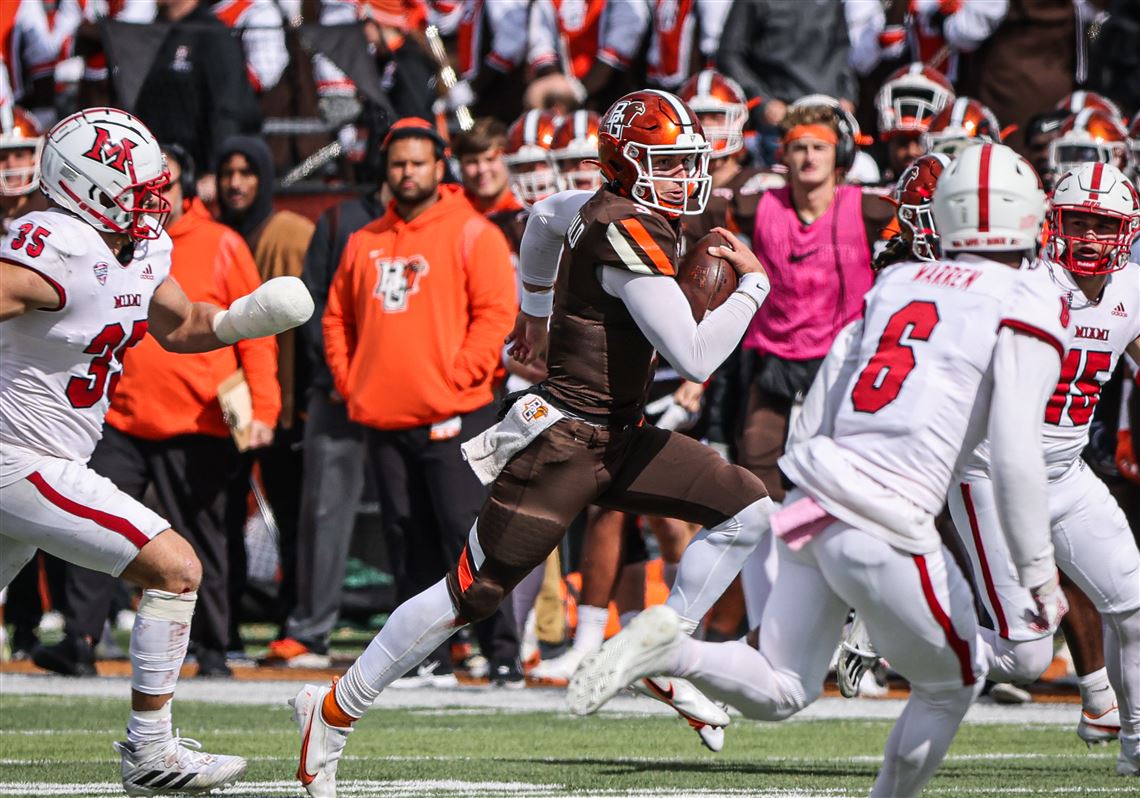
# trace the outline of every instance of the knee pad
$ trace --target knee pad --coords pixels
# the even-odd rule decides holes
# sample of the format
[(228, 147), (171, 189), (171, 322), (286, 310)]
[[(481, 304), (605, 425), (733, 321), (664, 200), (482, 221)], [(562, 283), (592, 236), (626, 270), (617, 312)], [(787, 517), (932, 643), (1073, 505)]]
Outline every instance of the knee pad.
[(466, 623), (476, 623), (489, 617), (497, 610), (506, 595), (504, 587), (480, 574), (463, 590), (454, 589), (459, 583), (457, 579), (449, 578), (453, 602), (461, 620)]

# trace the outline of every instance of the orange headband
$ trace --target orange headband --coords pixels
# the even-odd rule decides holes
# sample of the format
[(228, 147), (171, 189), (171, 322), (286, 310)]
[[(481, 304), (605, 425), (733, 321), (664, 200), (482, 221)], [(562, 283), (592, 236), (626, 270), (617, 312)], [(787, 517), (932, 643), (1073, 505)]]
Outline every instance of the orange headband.
[(812, 138), (824, 141), (833, 145), (838, 144), (838, 137), (835, 131), (827, 125), (817, 123), (815, 124), (801, 124), (793, 127), (782, 137), (785, 145), (802, 138)]

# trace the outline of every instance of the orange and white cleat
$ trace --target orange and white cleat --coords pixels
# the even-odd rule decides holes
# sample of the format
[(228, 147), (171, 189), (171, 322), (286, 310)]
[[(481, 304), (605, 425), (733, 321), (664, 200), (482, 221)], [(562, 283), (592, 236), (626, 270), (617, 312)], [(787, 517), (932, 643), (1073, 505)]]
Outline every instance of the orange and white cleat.
[(1114, 702), (1110, 708), (1100, 713), (1091, 713), (1086, 709), (1082, 709), (1081, 717), (1077, 729), (1078, 736), (1090, 746), (1097, 744), (1105, 744), (1118, 738), (1120, 731), (1120, 719), (1118, 705)]
[(724, 743), (724, 728), (730, 721), (730, 717), (722, 706), (708, 698), (689, 682), (678, 677), (655, 676), (642, 679), (632, 685), (635, 691), (666, 704), (675, 710), (697, 733), (703, 745), (713, 752), (722, 750)]
[(289, 702), (302, 739), (297, 774), (297, 779), (312, 798), (336, 798), (336, 770), (352, 727), (339, 727), (328, 725), (322, 715), (322, 706), (325, 698), (335, 685), (335, 680), (332, 685), (325, 687), (307, 684)]

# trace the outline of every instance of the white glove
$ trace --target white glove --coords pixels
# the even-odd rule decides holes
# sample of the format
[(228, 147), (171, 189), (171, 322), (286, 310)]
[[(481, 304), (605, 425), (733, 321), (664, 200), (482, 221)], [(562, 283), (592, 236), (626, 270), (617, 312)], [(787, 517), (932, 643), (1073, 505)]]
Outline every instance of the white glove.
[(449, 110), (453, 111), (457, 110), (459, 106), (465, 106), (469, 107), (474, 104), (476, 97), (469, 83), (464, 80), (459, 80), (447, 93), (446, 99)]
[(223, 342), (231, 345), (240, 340), (274, 335), (298, 326), (308, 320), (314, 312), (314, 302), (308, 290), (298, 277), (284, 276), (271, 279), (260, 286), (253, 292), (234, 301), (228, 310), (224, 310), (214, 316), (213, 329), (216, 336)]
[(1037, 632), (1052, 633), (1057, 629), (1062, 618), (1068, 611), (1069, 607), (1063, 591), (1060, 587), (1058, 575), (1054, 572), (1050, 579), (1045, 583), (1030, 590), (1033, 599), (1036, 606), (1036, 612), (1027, 612), (1030, 628)]

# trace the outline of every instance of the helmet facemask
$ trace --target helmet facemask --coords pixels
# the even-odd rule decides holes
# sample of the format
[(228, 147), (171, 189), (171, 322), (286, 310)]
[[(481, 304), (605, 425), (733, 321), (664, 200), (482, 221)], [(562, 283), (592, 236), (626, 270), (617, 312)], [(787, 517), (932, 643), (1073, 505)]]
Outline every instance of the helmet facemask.
[(0, 168), (0, 196), (22, 196), (31, 193), (38, 187), (39, 179), (39, 164), (43, 146), (43, 141), (41, 137), (34, 145), (15, 147), (3, 147), (0, 151), (6, 154), (12, 151), (26, 151), (31, 159), (29, 163), (18, 166)]
[[(1108, 209), (1067, 206), (1055, 206), (1049, 211), (1050, 237), (1050, 258), (1072, 273), (1081, 276), (1090, 276), (1111, 273), (1122, 269), (1129, 263), (1131, 242), (1137, 231), (1137, 219)], [(1065, 233), (1065, 221), (1073, 214), (1093, 216), (1110, 222), (1113, 231), (1100, 233), (1087, 230), (1077, 234)], [(1087, 247), (1095, 247), (1099, 254), (1091, 257), (1080, 252)]]
[(941, 256), (941, 244), (935, 226), (931, 204), (926, 203), (921, 205), (903, 204), (898, 207), (897, 216), (900, 225), (908, 236), (911, 243), (911, 251), (918, 260), (927, 261), (937, 261)]
[(558, 175), (548, 150), (535, 146), (524, 146), (517, 152), (503, 156), (508, 169), (509, 183), (512, 193), (526, 209), (535, 203), (559, 191)]
[(62, 187), (84, 210), (103, 224), (109, 232), (126, 235), (132, 240), (153, 240), (160, 236), (171, 211), (171, 205), (163, 192), (170, 181), (169, 171), (165, 169), (161, 175), (143, 183), (130, 185), (114, 197), (92, 190), (93, 197), (86, 198), (76, 195), (65, 183)]
[[(630, 191), (632, 198), (639, 203), (669, 215), (700, 215), (704, 210), (711, 191), (711, 179), (708, 170), (711, 148), (702, 136), (695, 134), (680, 135), (676, 144), (662, 145), (648, 145), (632, 142), (627, 143), (622, 150), (622, 157), (635, 167), (637, 177)], [(663, 197), (663, 193), (678, 185), (683, 196), (673, 200)], [(668, 161), (667, 173), (661, 173), (661, 160)], [(678, 166), (684, 167), (679, 174), (671, 174)], [(658, 165), (654, 168), (655, 159)]]
[(711, 158), (719, 159), (739, 152), (744, 147), (743, 128), (747, 118), (747, 106), (740, 104), (730, 104), (717, 101), (710, 101), (706, 98), (695, 97), (689, 105), (701, 122), (705, 138), (711, 148)]
[(1127, 152), (1122, 142), (1103, 142), (1091, 140), (1079, 141), (1062, 137), (1052, 141), (1049, 146), (1049, 163), (1056, 174), (1062, 174), (1076, 169), (1083, 163), (1105, 163), (1124, 168), (1127, 160)]

